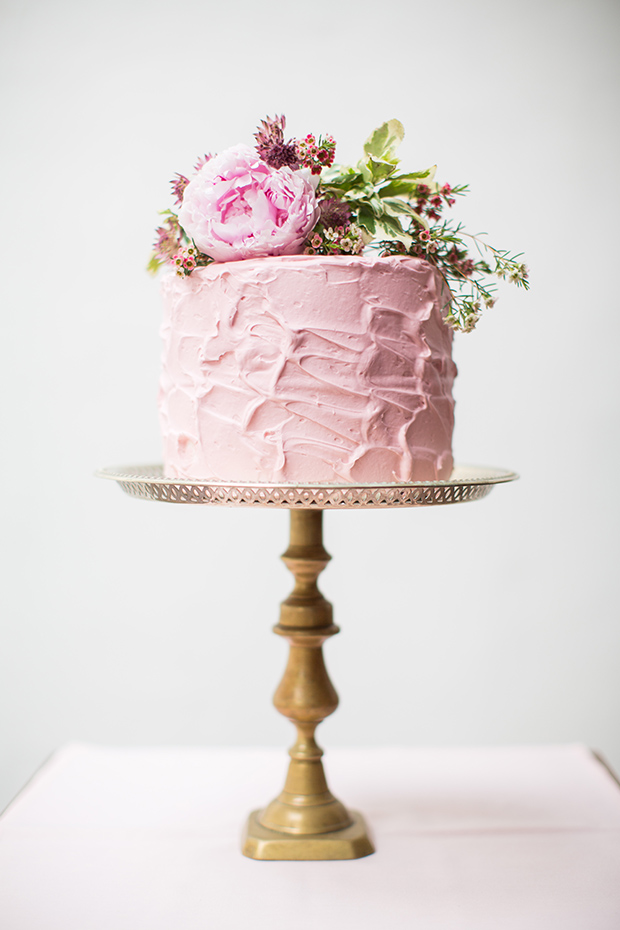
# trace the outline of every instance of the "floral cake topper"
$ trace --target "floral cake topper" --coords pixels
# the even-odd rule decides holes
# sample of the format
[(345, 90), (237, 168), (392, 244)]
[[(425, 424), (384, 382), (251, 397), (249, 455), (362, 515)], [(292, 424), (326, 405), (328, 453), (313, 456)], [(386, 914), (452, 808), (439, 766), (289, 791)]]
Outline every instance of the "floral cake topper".
[(376, 129), (364, 144), (364, 154), (355, 166), (334, 165), (336, 142), (330, 135), (286, 140), (284, 117), (263, 119), (255, 135), (255, 148), (240, 143), (214, 156), (203, 155), (190, 178), (180, 174), (171, 182), (177, 210), (164, 210), (148, 269), (152, 271), (170, 264), (180, 276), (190, 275), (195, 268), (218, 262), (303, 253), (313, 255), (359, 255), (367, 248), (378, 249), (381, 255), (400, 254), (421, 258), (436, 266), (449, 289), (446, 321), (457, 330), (472, 331), (483, 309), (495, 303), (495, 279), (506, 279), (521, 287), (528, 288), (528, 271), (520, 256), (491, 247), (483, 236), (474, 236), (443, 215), (469, 188), (435, 182), (435, 167), (415, 172), (400, 172), (396, 151), (405, 134), (402, 124), (394, 118)]

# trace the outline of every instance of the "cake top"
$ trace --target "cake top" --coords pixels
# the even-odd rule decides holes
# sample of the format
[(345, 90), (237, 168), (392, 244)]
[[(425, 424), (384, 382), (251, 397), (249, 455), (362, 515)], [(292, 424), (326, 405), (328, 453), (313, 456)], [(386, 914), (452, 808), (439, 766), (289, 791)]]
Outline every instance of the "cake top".
[(215, 155), (200, 157), (190, 178), (178, 173), (172, 182), (176, 210), (164, 210), (148, 269), (155, 272), (163, 265), (171, 265), (182, 278), (211, 263), (300, 254), (332, 256), (361, 254), (371, 248), (383, 255), (410, 255), (436, 265), (447, 286), (446, 322), (458, 330), (472, 331), (483, 308), (495, 304), (496, 279), (506, 279), (519, 286), (528, 288), (528, 272), (520, 257), (492, 247), (484, 237), (467, 234), (461, 224), (442, 216), (468, 190), (467, 185), (439, 184), (435, 179), (435, 167), (413, 172), (400, 171), (397, 149), (405, 134), (402, 124), (394, 118), (383, 124), (366, 139), (360, 161), (354, 166), (334, 165), (336, 143), (332, 136), (307, 135), (301, 140), (285, 139), (285, 117), (263, 119), (255, 135), (255, 147), (239, 143)]

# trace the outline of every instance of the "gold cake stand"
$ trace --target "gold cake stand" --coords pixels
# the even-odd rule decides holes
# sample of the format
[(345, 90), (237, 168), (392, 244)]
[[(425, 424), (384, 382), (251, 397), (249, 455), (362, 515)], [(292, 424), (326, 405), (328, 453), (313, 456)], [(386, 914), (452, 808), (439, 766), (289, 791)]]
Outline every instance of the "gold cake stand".
[(332, 606), (320, 593), (316, 580), (331, 558), (322, 544), (322, 518), (324, 509), (376, 508), (439, 505), (477, 500), (487, 496), (495, 485), (514, 480), (518, 475), (506, 470), (476, 466), (456, 467), (450, 480), (376, 485), (315, 484), (303, 485), (234, 484), (218, 482), (190, 482), (165, 479), (161, 465), (102, 469), (97, 476), (116, 481), (129, 496), (143, 499), (188, 504), (285, 507), (290, 509), (290, 543), (282, 558), (296, 580), (293, 591), (281, 606), (280, 619), (273, 631), (287, 639), (290, 645), (288, 664), (274, 698), (275, 707), (297, 727), (297, 740), (289, 752), (291, 760), (283, 792), (264, 809), (251, 813), (245, 829), (242, 852), (250, 858), (277, 860), (328, 860), (361, 858), (375, 851), (362, 815), (346, 808), (328, 789), (322, 762), (323, 752), (314, 739), (318, 724), (335, 710), (339, 700), (327, 673), (322, 652), (322, 643), (339, 631), (332, 618)]

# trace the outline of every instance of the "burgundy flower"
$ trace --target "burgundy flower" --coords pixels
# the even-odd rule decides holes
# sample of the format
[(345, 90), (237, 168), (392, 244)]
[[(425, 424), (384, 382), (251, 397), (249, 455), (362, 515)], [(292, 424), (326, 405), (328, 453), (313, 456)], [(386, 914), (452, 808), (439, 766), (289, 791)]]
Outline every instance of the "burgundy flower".
[(300, 167), (295, 142), (286, 143), (284, 139), (284, 130), (286, 121), (284, 116), (267, 118), (261, 122), (258, 130), (255, 134), (256, 142), (256, 148), (261, 159), (271, 167), (276, 168), (289, 167), (294, 170)]
[(345, 226), (350, 222), (351, 214), (347, 205), (342, 201), (335, 198), (327, 198), (320, 201), (319, 205), (321, 213), (320, 220), (325, 227), (332, 227)]

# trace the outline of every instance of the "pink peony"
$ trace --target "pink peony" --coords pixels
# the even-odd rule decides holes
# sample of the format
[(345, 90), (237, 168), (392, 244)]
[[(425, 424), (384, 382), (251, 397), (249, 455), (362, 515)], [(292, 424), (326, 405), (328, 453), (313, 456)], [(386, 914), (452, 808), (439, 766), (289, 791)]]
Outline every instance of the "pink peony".
[(315, 194), (315, 182), (307, 169), (293, 170), (288, 167), (274, 169), (260, 159), (254, 149), (244, 145), (238, 145), (224, 151), (207, 162), (185, 188), (178, 220), (188, 236), (193, 239), (198, 249), (215, 260), (220, 262), (275, 255), (288, 255), (302, 252), (304, 239), (319, 219), (319, 211)]

